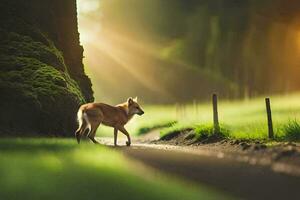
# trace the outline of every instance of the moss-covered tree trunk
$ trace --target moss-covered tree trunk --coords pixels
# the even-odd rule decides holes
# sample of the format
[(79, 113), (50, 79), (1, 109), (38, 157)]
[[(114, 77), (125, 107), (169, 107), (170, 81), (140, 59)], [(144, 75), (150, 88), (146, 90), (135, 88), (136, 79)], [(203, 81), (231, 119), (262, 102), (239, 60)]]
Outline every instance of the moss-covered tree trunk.
[(2, 0), (0, 7), (0, 92), (1, 96), (0, 103), (0, 135), (30, 135), (34, 134), (49, 135), (71, 136), (76, 126), (76, 113), (79, 106), (83, 103), (93, 101), (93, 96), (90, 79), (85, 75), (82, 62), (83, 54), (83, 49), (79, 42), (79, 35), (77, 27), (76, 0), (29, 0), (25, 1), (21, 0)]

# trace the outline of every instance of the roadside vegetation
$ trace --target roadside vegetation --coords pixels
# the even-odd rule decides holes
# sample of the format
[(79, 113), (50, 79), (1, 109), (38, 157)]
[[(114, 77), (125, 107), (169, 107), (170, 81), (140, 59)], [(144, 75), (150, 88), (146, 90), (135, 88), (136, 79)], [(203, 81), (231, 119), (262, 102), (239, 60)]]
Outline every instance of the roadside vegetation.
[(172, 127), (178, 122), (174, 121), (164, 121), (166, 122), (162, 122), (160, 123), (154, 124), (147, 126), (139, 128), (137, 133), (138, 135), (142, 135), (150, 132), (151, 131), (158, 129), (166, 128), (171, 127)]
[(287, 140), (294, 141), (300, 141), (300, 123), (298, 121), (294, 120), (288, 123), (284, 125), (283, 124), (283, 128), (282, 132), (284, 132), (286, 134), (285, 137), (283, 135), (283, 139), (286, 138)]
[[(219, 99), (219, 118), (221, 125), (221, 133), (222, 137), (233, 139), (237, 139), (264, 140), (268, 138), (267, 118), (264, 98), (256, 98), (251, 100), (229, 101)], [(149, 106), (145, 108), (145, 114), (142, 118), (137, 118), (134, 123), (139, 124), (142, 128), (145, 123), (148, 128), (150, 124), (154, 127), (162, 121), (177, 121), (177, 123), (169, 127), (160, 129), (161, 137), (179, 131), (189, 129), (193, 129), (197, 137), (199, 138), (208, 136), (212, 134), (212, 106), (210, 102), (205, 103), (168, 106), (161, 106), (157, 107), (153, 106)], [(275, 96), (271, 97), (271, 103), (275, 137), (276, 140), (283, 141), (300, 141), (300, 93), (283, 96)], [(132, 131), (138, 130), (133, 128)]]
[(148, 169), (126, 158), (117, 152), (102, 146), (83, 143), (78, 146), (74, 140), (68, 139), (15, 139), (2, 139), (0, 142), (0, 188), (0, 199), (72, 199), (146, 199), (173, 199), (224, 199), (224, 195), (217, 192), (206, 187), (198, 187), (155, 173)]

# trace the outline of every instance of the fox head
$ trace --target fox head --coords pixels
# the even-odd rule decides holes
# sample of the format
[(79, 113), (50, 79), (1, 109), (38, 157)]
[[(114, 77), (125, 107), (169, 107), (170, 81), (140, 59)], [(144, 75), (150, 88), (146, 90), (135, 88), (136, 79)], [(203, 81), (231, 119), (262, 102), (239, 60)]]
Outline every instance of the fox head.
[(128, 110), (129, 114), (134, 115), (134, 114), (143, 115), (144, 113), (144, 112), (140, 106), (137, 102), (137, 97), (133, 99), (133, 98), (130, 97), (130, 99), (129, 97), (127, 101), (128, 105)]

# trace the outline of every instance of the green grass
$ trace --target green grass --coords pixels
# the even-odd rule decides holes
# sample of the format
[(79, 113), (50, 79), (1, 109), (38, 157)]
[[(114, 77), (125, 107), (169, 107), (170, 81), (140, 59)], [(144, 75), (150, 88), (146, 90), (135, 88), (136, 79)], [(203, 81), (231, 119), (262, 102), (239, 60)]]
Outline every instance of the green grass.
[(153, 124), (149, 126), (142, 127), (138, 129), (137, 135), (142, 135), (148, 133), (153, 130), (158, 129), (160, 129), (174, 126), (174, 124), (178, 123), (175, 121), (164, 121), (166, 122), (162, 122), (155, 124)]
[[(249, 100), (234, 101), (230, 101), (219, 99), (219, 118), (220, 122), (226, 130), (226, 136), (235, 139), (267, 139), (268, 135), (267, 118), (265, 109), (265, 101), (263, 97)], [(143, 127), (145, 123), (148, 126), (158, 124), (162, 121), (169, 121), (173, 120), (179, 122), (160, 131), (162, 136), (176, 131), (188, 128), (202, 127), (207, 130), (207, 127), (212, 126), (212, 107), (210, 102), (204, 102), (196, 105), (190, 104), (178, 106), (173, 105), (163, 106), (145, 106), (145, 115), (135, 121), (136, 126)], [(279, 140), (288, 140), (299, 141), (299, 123), (298, 118), (300, 121), (300, 93), (283, 96), (271, 96), (271, 104), (275, 136)], [(200, 133), (201, 128), (195, 129)], [(131, 129), (133, 133), (137, 129)]]
[(0, 199), (45, 199), (129, 199), (133, 200), (145, 199), (162, 199), (166, 200), (183, 199), (224, 199), (224, 196), (212, 190), (202, 186), (196, 187), (191, 184), (180, 182), (179, 180), (162, 175), (147, 168), (127, 158), (118, 152), (99, 145), (95, 145), (87, 142), (77, 145), (75, 140), (67, 139), (1, 139), (0, 142)]
[(161, 139), (163, 140), (170, 137), (168, 137), (168, 136), (173, 133), (180, 132), (180, 131), (189, 130), (193, 129), (194, 131), (190, 133), (189, 132), (188, 138), (191, 139), (196, 139), (196, 141), (201, 141), (207, 139), (218, 139), (227, 138), (229, 135), (229, 130), (228, 130), (223, 126), (221, 126), (219, 131), (217, 132), (215, 131), (213, 126), (208, 124), (200, 125), (199, 124), (193, 125), (182, 125), (178, 124), (167, 128), (162, 129), (160, 135)]
[(197, 125), (194, 127), (195, 135), (198, 141), (199, 140), (206, 139), (211, 137), (216, 136), (219, 138), (225, 138), (229, 136), (229, 131), (225, 128), (222, 126), (220, 126), (220, 130), (219, 131), (215, 131), (213, 126), (211, 125)]
[(285, 139), (286, 139), (290, 141), (300, 141), (300, 126), (299, 122), (298, 122), (294, 120), (295, 121), (291, 121), (283, 126), (283, 132), (286, 133), (284, 140)]

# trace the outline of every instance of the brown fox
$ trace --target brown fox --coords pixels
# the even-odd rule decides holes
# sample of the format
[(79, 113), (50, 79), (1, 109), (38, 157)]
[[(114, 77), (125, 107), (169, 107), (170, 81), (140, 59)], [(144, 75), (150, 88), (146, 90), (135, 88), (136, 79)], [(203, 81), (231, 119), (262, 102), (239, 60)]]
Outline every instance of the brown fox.
[(134, 98), (128, 98), (127, 102), (114, 106), (109, 105), (102, 103), (90, 103), (82, 105), (79, 109), (77, 115), (79, 123), (79, 127), (75, 133), (75, 138), (76, 136), (78, 144), (80, 143), (80, 139), (87, 129), (89, 130), (87, 136), (95, 143), (99, 143), (95, 138), (96, 131), (101, 123), (104, 125), (114, 128), (114, 145), (117, 146), (117, 136), (119, 131), (127, 136), (127, 140), (126, 145), (129, 146), (131, 145), (131, 141), (130, 136), (126, 129), (124, 127), (130, 120), (135, 114), (142, 115), (145, 113), (137, 102), (137, 98), (133, 99)]

